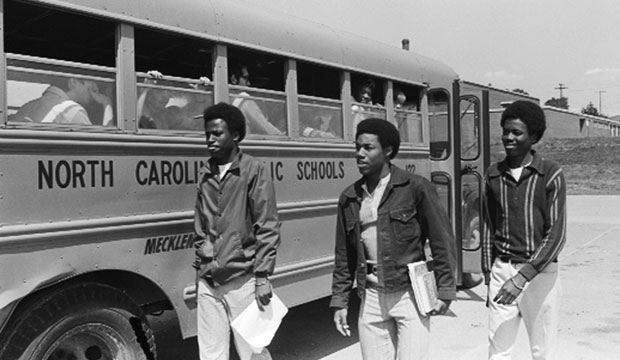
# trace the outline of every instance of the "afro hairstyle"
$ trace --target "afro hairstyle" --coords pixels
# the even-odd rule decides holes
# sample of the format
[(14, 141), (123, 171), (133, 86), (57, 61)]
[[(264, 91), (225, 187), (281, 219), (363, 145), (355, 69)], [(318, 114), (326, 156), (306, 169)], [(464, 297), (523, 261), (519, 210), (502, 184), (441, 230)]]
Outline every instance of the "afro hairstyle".
[(357, 126), (356, 134), (355, 138), (357, 139), (361, 134), (372, 134), (377, 135), (379, 142), (383, 148), (392, 147), (392, 151), (390, 155), (390, 159), (393, 159), (398, 153), (400, 145), (400, 135), (396, 127), (388, 121), (378, 118), (369, 118), (361, 121)]
[(506, 121), (509, 120), (519, 119), (526, 125), (529, 135), (532, 135), (536, 137), (536, 142), (541, 140), (546, 129), (546, 121), (544, 112), (540, 106), (533, 102), (524, 100), (517, 100), (510, 104), (504, 111), (501, 116), (500, 125), (503, 127)]
[(239, 143), (244, 139), (246, 132), (246, 123), (245, 118), (241, 110), (230, 104), (221, 102), (205, 109), (203, 116), (205, 127), (208, 121), (215, 119), (221, 119), (226, 123), (231, 134), (237, 132), (239, 135)]

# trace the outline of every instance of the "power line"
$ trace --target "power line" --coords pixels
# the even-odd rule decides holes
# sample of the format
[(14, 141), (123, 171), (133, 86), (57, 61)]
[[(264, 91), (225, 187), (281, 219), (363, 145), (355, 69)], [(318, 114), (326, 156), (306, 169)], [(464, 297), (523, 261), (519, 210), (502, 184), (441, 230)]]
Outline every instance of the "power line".
[(599, 97), (599, 106), (598, 110), (601, 115), (602, 113), (602, 96), (600, 96), (604, 93), (606, 93), (606, 91), (602, 91), (600, 90), (598, 91)]
[(560, 99), (563, 98), (563, 91), (564, 89), (568, 89), (569, 88), (564, 85), (565, 84), (559, 83), (559, 86), (557, 87), (555, 87), (555, 89), (559, 89), (560, 91)]

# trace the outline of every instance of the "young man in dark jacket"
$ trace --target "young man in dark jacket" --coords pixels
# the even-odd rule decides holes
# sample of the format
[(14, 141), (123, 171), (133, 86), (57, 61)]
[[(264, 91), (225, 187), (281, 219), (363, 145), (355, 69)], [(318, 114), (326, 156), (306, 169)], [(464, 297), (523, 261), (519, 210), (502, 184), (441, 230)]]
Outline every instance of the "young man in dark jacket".
[(346, 336), (350, 335), (347, 317), (348, 298), (356, 279), (358, 292), (362, 300), (359, 317), (358, 328), (363, 357), (368, 360), (395, 359), (398, 353), (398, 359), (427, 359), (430, 336), (430, 318), (418, 310), (409, 278), (407, 264), (425, 259), (424, 244), (429, 239), (434, 262), (439, 301), (429, 315), (442, 315), (447, 311), (451, 302), (455, 298), (454, 263), (454, 240), (449, 219), (441, 206), (434, 186), (425, 178), (405, 171), (391, 164), (399, 149), (400, 135), (394, 125), (382, 119), (373, 118), (361, 121), (357, 126), (356, 141), (356, 160), (362, 178), (344, 190), (339, 199), (336, 232), (335, 265), (333, 276), (331, 307), (335, 309), (334, 322), (339, 332)]
[[(206, 141), (211, 156), (206, 165), (201, 169), (195, 213), (195, 230), (199, 239), (197, 243), (197, 258), (194, 264), (198, 271), (198, 340), (201, 360), (225, 360), (229, 359), (230, 322), (255, 300), (261, 310), (271, 302), (272, 290), (268, 276), (272, 274), (275, 266), (276, 250), (280, 242), (280, 224), (277, 213), (274, 187), (268, 171), (260, 161), (244, 153), (239, 149), (238, 144), (245, 136), (245, 119), (240, 109), (225, 103), (220, 103), (205, 109), (204, 114)], [(271, 359), (269, 352), (265, 349), (260, 355), (254, 355), (252, 359)]]

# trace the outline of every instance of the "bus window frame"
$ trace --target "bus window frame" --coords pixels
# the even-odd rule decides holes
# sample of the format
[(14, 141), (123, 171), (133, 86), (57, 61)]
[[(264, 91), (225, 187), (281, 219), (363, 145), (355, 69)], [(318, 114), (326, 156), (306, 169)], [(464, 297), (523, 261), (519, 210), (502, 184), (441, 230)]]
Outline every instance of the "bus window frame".
[[(206, 87), (202, 87), (194, 88), (192, 85), (198, 84), (198, 79), (193, 79), (171, 76), (166, 76), (162, 79), (155, 79), (151, 77), (146, 73), (140, 72), (135, 72), (136, 84), (136, 101), (135, 105), (136, 109), (136, 131), (140, 133), (158, 135), (172, 135), (195, 136), (198, 134), (204, 137), (204, 130), (163, 129), (139, 128), (139, 115), (137, 109), (140, 97), (141, 89), (150, 89), (170, 91), (184, 93), (205, 95), (212, 94), (211, 99), (214, 104), (215, 102), (214, 82), (210, 82)], [(194, 116), (194, 119), (202, 118), (203, 108), (199, 115)], [(165, 84), (157, 84), (158, 81)], [(181, 86), (186, 84), (186, 88)], [(169, 85), (171, 83), (176, 85)]]
[[(269, 98), (263, 98), (252, 95), (254, 93), (273, 95), (277, 98), (281, 96), (283, 97), (285, 114), (286, 116), (285, 122), (287, 129), (285, 129), (281, 135), (259, 134), (254, 134), (246, 131), (246, 138), (257, 139), (268, 138), (279, 139), (292, 138), (291, 129), (291, 120), (287, 118), (289, 117), (288, 104), (288, 97), (286, 91), (271, 90), (257, 87), (228, 84), (228, 101), (231, 105), (237, 96), (241, 93), (245, 92), (250, 95), (247, 98), (251, 100), (266, 101), (276, 102), (276, 100)], [(232, 90), (241, 90), (237, 93), (233, 94)], [(275, 124), (272, 123), (276, 128)], [(281, 131), (283, 130), (277, 128)]]
[(447, 196), (447, 207), (446, 212), (450, 215), (453, 208), (452, 200), (454, 188), (454, 180), (452, 176), (448, 172), (442, 171), (435, 171), (430, 174), (430, 180), (433, 185), (437, 188), (437, 183), (433, 179), (438, 176), (442, 176), (446, 178), (448, 182), (446, 186), (448, 191)]
[[(4, 80), (3, 85), (4, 90), (2, 98), (3, 100), (2, 109), (6, 115), (5, 126), (13, 128), (22, 128), (46, 130), (93, 131), (118, 132), (121, 128), (118, 116), (119, 110), (119, 105), (117, 101), (118, 84), (117, 83), (117, 69), (99, 65), (87, 64), (64, 60), (38, 57), (29, 55), (10, 53), (3, 53), (2, 57), (4, 62), (6, 71), (2, 71)], [(115, 126), (73, 124), (43, 123), (10, 121), (8, 111), (8, 96), (7, 92), (9, 77), (9, 71), (20, 72), (20, 73), (71, 78), (96, 81), (102, 83), (111, 84), (114, 91), (114, 95), (111, 99), (116, 122)], [(72, 69), (76, 69), (101, 73), (110, 75), (109, 77), (89, 75), (52, 70), (41, 69), (12, 65), (8, 65), (12, 61), (29, 63)], [(32, 100), (39, 99), (39, 97), (31, 99)]]
[[(339, 99), (326, 98), (307, 95), (298, 94), (297, 98), (298, 110), (301, 105), (306, 106), (324, 108), (319, 104), (306, 102), (305, 100), (327, 103), (332, 103), (335, 110), (337, 107), (340, 113), (339, 123), (339, 127), (341, 131), (341, 135), (336, 134), (336, 138), (330, 138), (312, 137), (304, 136), (300, 133), (296, 138), (302, 141), (332, 142), (341, 143), (345, 141), (344, 118), (342, 111), (343, 105), (343, 101)], [(303, 131), (300, 117), (298, 114), (297, 119), (298, 125), (301, 131)]]
[(428, 107), (427, 114), (427, 122), (429, 127), (428, 136), (429, 150), (433, 144), (431, 118), (432, 120), (431, 111), (431, 103), (430, 99), (434, 93), (443, 93), (446, 97), (446, 119), (447, 137), (446, 141), (447, 147), (445, 152), (445, 156), (439, 157), (434, 157), (432, 150), (430, 153), (430, 159), (433, 161), (445, 161), (449, 159), (454, 151), (453, 146), (453, 133), (451, 124), (452, 124), (451, 118), (452, 114), (451, 110), (452, 104), (452, 97), (451, 93), (448, 89), (441, 87), (443, 88), (433, 88), (428, 90), (426, 95)]
[[(471, 197), (462, 192), (465, 190), (463, 178), (467, 176), (472, 176), (476, 179), (477, 189), (477, 198), (473, 199), (477, 205), (475, 209), (478, 213), (479, 219), (482, 219), (483, 213), (483, 202), (478, 200), (483, 196), (484, 187), (483, 178), (479, 173), (474, 171), (459, 175), (461, 178), (461, 196), (463, 205), (462, 206), (462, 212), (461, 216), (462, 220), (461, 239), (461, 251), (473, 252), (478, 251), (481, 247), (481, 238), (475, 248), (466, 248), (464, 244), (465, 234), (466, 236), (469, 225), (469, 220), (471, 219), (470, 212), (474, 209), (467, 206), (467, 201)], [(476, 192), (473, 193), (475, 196)]]
[[(460, 130), (459, 135), (461, 138), (460, 161), (475, 161), (479, 159), (481, 155), (482, 151), (482, 140), (480, 135), (481, 133), (480, 129), (482, 125), (481, 120), (481, 101), (477, 96), (473, 95), (464, 95), (459, 98), (459, 123), (458, 125)], [(474, 108), (474, 112), (473, 114), (474, 120), (473, 124), (474, 128), (477, 127), (477, 131), (474, 131), (474, 135), (476, 140), (476, 156), (469, 158), (464, 157), (463, 141), (462, 120), (467, 115), (462, 113), (461, 104), (464, 101), (468, 101), (473, 104)]]

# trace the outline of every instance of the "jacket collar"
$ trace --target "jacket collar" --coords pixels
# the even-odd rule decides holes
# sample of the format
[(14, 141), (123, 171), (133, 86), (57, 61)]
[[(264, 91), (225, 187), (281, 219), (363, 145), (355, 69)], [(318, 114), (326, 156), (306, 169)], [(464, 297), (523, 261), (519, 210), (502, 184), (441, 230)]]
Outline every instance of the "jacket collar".
[[(489, 177), (496, 177), (509, 172), (510, 170), (507, 158), (498, 163), (494, 166), (490, 167), (488, 174)], [(532, 162), (526, 167), (533, 169), (541, 175), (545, 175), (545, 170), (543, 166), (542, 156), (535, 151), (536, 150), (531, 150), (532, 158)]]
[[(230, 167), (229, 170), (230, 171), (237, 169), (240, 167), (240, 162), (241, 162), (244, 155), (240, 148), (239, 148), (237, 153), (235, 157), (234, 157)], [(209, 158), (207, 164), (203, 169), (205, 174), (212, 174), (214, 173), (216, 168), (217, 168), (217, 164), (214, 162), (212, 158)]]
[[(392, 164), (390, 164), (390, 179), (386, 189), (396, 186), (400, 186), (404, 184), (408, 183), (409, 180), (407, 172), (403, 170)], [(344, 196), (351, 198), (357, 198), (361, 199), (363, 192), (362, 186), (366, 181), (366, 177), (364, 176), (359, 179), (351, 186), (346, 189), (343, 193)]]

